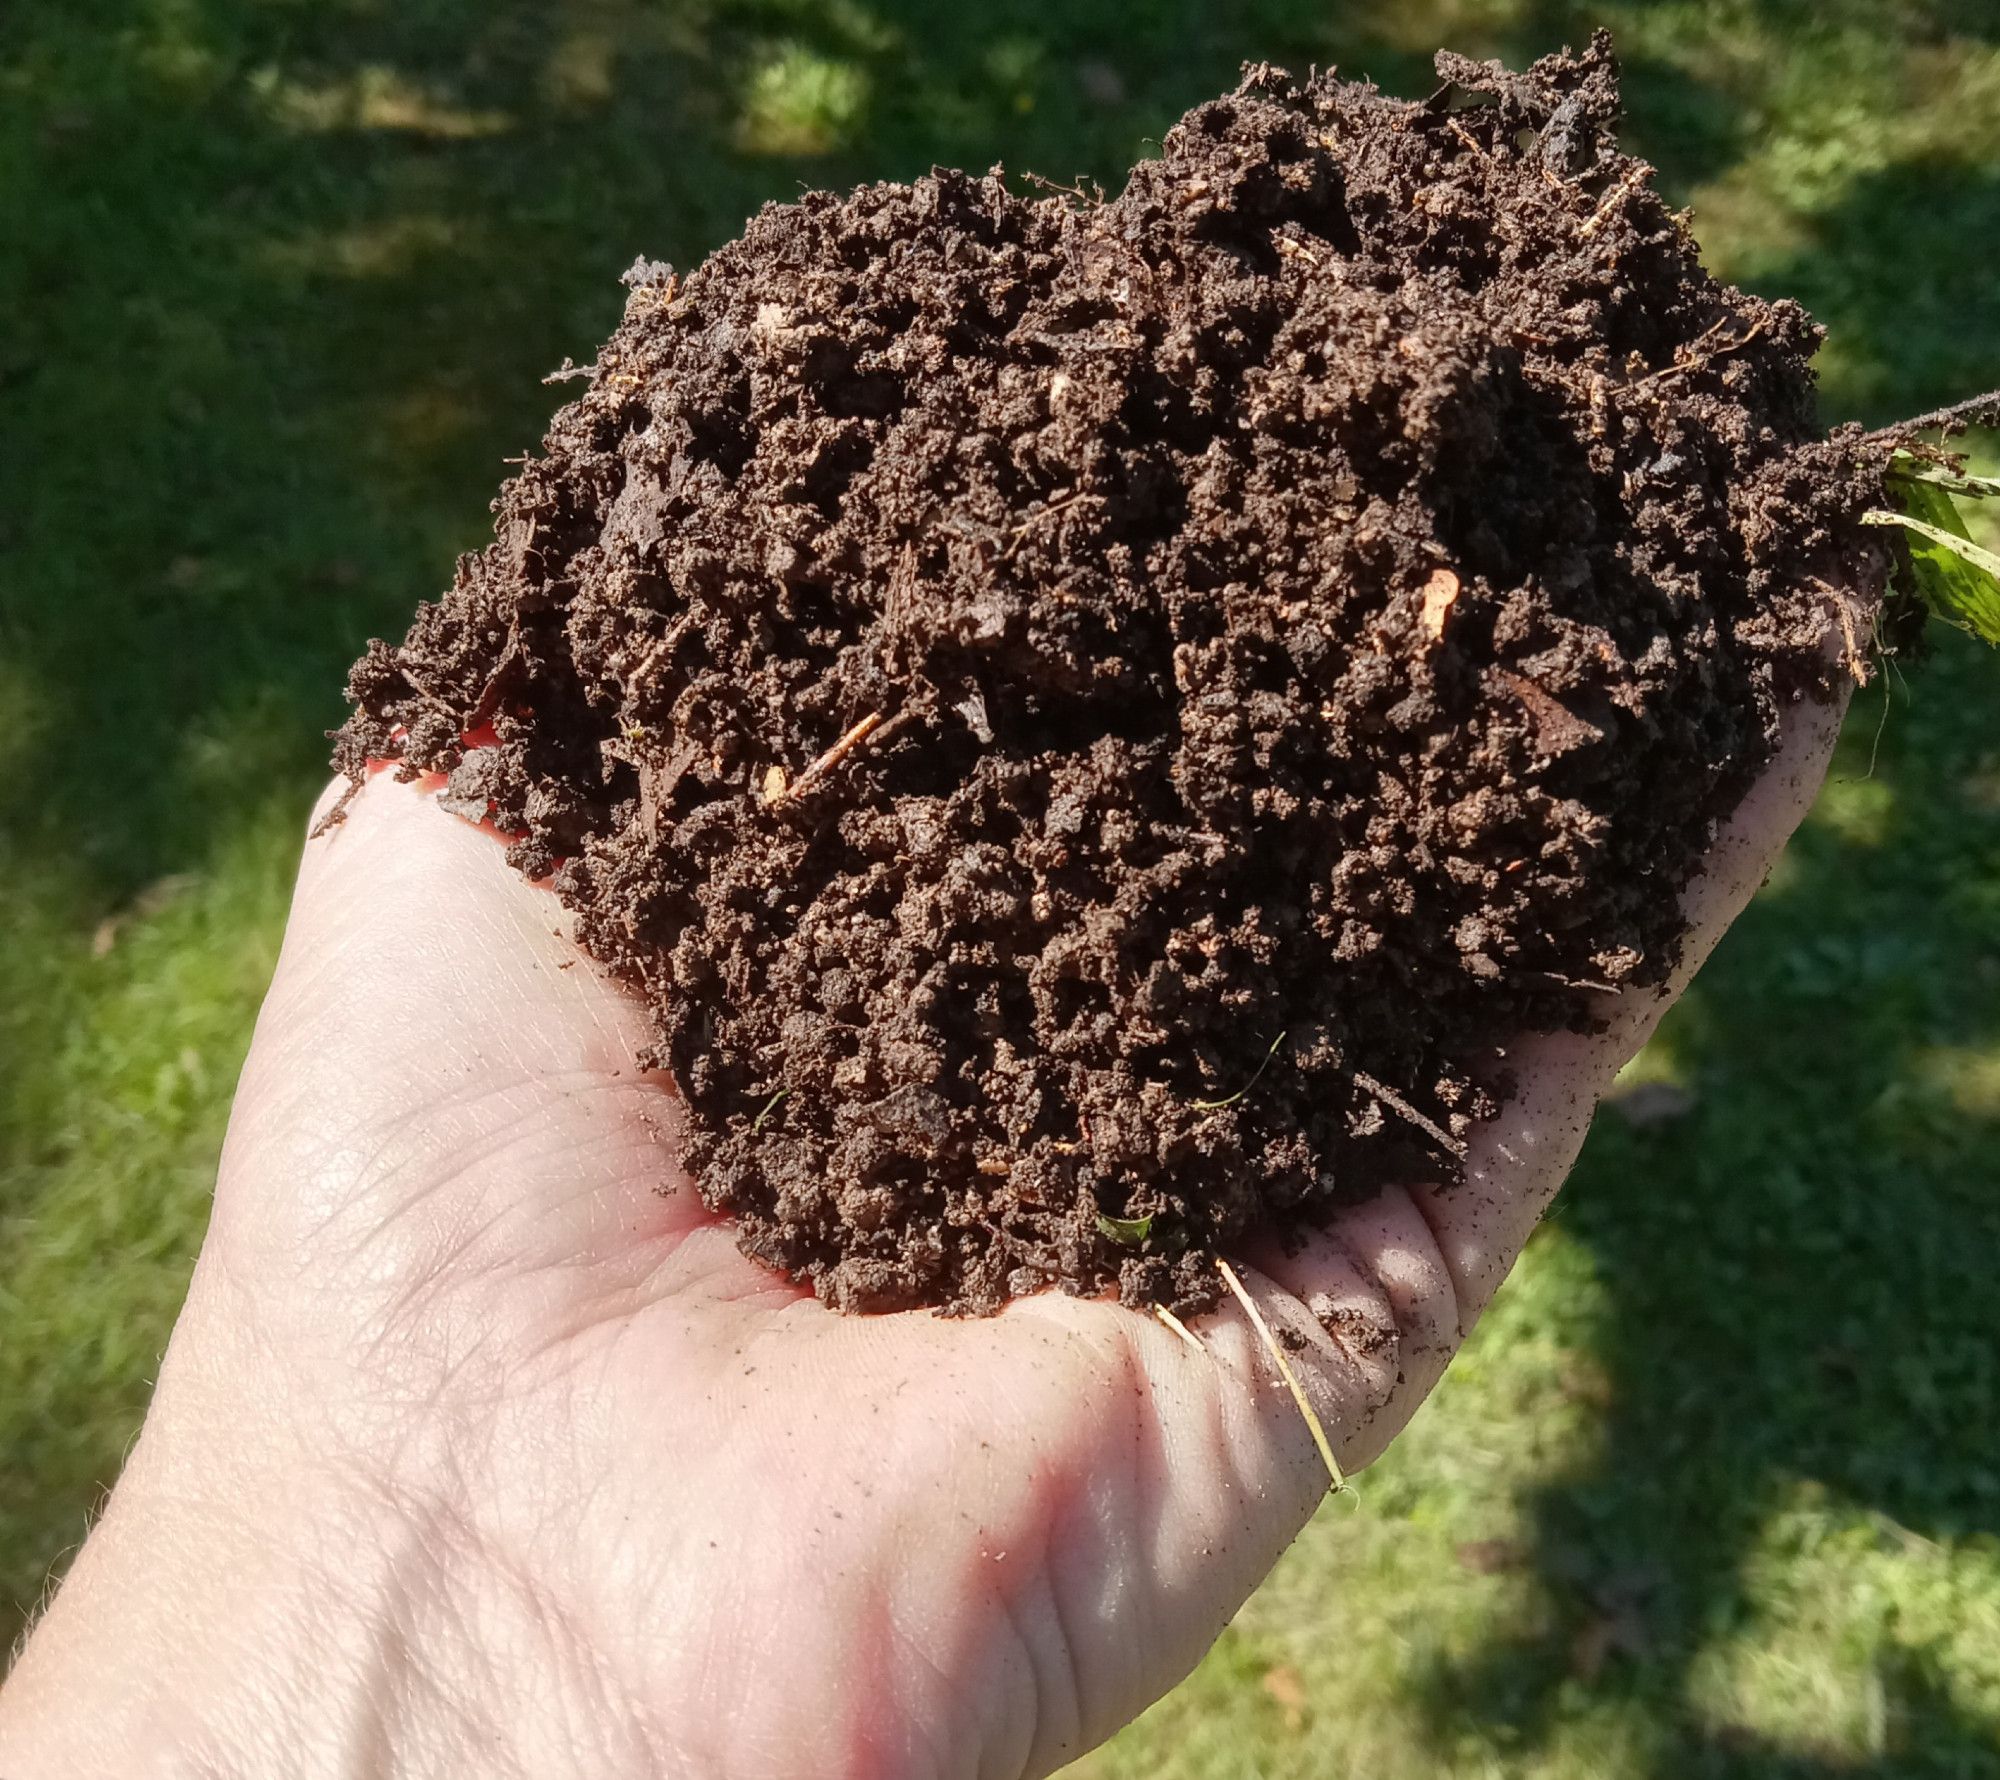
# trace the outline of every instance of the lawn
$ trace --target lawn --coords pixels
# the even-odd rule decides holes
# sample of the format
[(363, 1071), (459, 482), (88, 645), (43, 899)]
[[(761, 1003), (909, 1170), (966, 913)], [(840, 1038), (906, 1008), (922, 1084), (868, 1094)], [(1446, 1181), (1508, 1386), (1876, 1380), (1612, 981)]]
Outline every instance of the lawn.
[[(556, 397), (540, 374), (591, 349), (619, 310), (618, 272), (640, 252), (690, 265), (765, 199), (949, 162), (1115, 179), (1184, 106), (1228, 83), (1244, 57), (1338, 65), (1416, 93), (1435, 45), (1522, 58), (1608, 22), (1621, 33), (1633, 129), (1727, 275), (1805, 301), (1832, 330), (1823, 366), (1831, 415), (1884, 419), (2000, 382), (2000, 15), (1997, 0), (1238, 0), (986, 0), (19, 0), (0, 16), (0, 1648), (14, 1635), (119, 1466), (201, 1236), (215, 1154), (348, 659), (478, 542), (503, 458), (529, 446)], [(1835, 776), (1801, 840), (1640, 1067), (1686, 1091), (1682, 1117), (1641, 1127), (1611, 1115), (1496, 1310), (1397, 1453), (1319, 1518), (1191, 1681), (1079, 1772), (1181, 1779), (1459, 1776), (2000, 1776), (2000, 678), (1973, 644), (1950, 635), (1929, 664), (1860, 698)]]

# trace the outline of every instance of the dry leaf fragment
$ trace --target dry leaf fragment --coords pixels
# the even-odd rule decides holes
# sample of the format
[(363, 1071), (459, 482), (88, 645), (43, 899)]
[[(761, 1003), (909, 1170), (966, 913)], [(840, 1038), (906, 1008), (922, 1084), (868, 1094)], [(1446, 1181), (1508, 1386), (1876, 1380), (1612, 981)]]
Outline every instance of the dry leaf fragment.
[(1556, 757), (1604, 739), (1604, 731), (1572, 712), (1562, 702), (1534, 682), (1503, 668), (1488, 669), (1489, 679), (1511, 694), (1526, 710), (1535, 726), (1537, 747), (1547, 756)]
[(199, 884), (199, 876), (191, 873), (173, 873), (162, 877), (144, 888), (123, 908), (101, 920), (93, 932), (91, 954), (94, 959), (103, 959), (114, 949), (128, 924), (136, 920), (146, 920), (156, 916)]
[(1454, 1550), (1459, 1567), (1479, 1575), (1493, 1575), (1524, 1568), (1528, 1556), (1516, 1541), (1496, 1538), (1461, 1542)]
[(1267, 1670), (1262, 1683), (1267, 1694), (1280, 1709), (1288, 1732), (1298, 1732), (1303, 1726), (1306, 1702), (1305, 1688), (1298, 1671), (1290, 1664), (1282, 1664)]

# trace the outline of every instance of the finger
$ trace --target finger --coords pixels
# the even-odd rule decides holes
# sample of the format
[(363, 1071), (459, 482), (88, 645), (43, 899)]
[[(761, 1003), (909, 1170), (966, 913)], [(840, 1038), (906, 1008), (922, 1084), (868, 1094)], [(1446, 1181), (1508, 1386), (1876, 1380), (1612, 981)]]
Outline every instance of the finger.
[[(1815, 707), (1801, 713), (1780, 755), (1722, 831), (1702, 875), (1685, 898), (1690, 927), (1680, 968), (1666, 991), (1629, 994), (1610, 1005), (1604, 1032), (1540, 1036), (1516, 1049), (1517, 1092), (1497, 1117), (1473, 1133), (1464, 1180), (1451, 1187), (1394, 1188), (1338, 1213), (1326, 1230), (1302, 1242), (1261, 1241), (1245, 1250), (1260, 1279), (1252, 1294), (1270, 1327), (1298, 1345), (1294, 1368), (1331, 1436), (1343, 1467), (1358, 1469), (1378, 1456), (1434, 1386), (1506, 1273), (1576, 1158), (1598, 1100), (1760, 884), (1769, 864), (1809, 807), (1838, 731), (1839, 710)], [(1251, 1349), (1247, 1360), (1268, 1384), (1277, 1378), (1274, 1362)]]
[(1336, 1405), (1332, 1412), (1346, 1432), (1339, 1454), (1344, 1468), (1357, 1471), (1380, 1455), (1441, 1377), (1460, 1341), (1453, 1284), (1438, 1243), (1424, 1215), (1408, 1193), (1396, 1187), (1341, 1212), (1329, 1229), (1259, 1255), (1259, 1265), (1274, 1283), (1306, 1307), (1333, 1342), (1361, 1358), (1369, 1370), (1370, 1398), (1358, 1415)]
[(1455, 1291), (1460, 1329), (1468, 1334), (1567, 1175), (1585, 1139), (1596, 1105), (1761, 885), (1779, 852), (1810, 808), (1830, 761), (1845, 703), (1807, 704), (1796, 711), (1780, 751), (1720, 832), (1701, 873), (1683, 899), (1689, 926), (1679, 966), (1664, 991), (1630, 991), (1608, 1002), (1606, 1029), (1596, 1034), (1550, 1034), (1519, 1045), (1513, 1057), (1519, 1089), (1496, 1117), (1473, 1132), (1463, 1183), (1446, 1189), (1427, 1184), (1412, 1188), (1412, 1198), (1435, 1233)]
[(1331, 1231), (1311, 1231), (1287, 1241), (1266, 1237), (1247, 1245), (1238, 1271), (1268, 1324), (1289, 1345), (1311, 1353), (1340, 1394), (1313, 1398), (1313, 1405), (1339, 1451), (1343, 1467), (1351, 1462), (1350, 1446), (1397, 1391), (1404, 1368), (1402, 1333), (1386, 1283)]

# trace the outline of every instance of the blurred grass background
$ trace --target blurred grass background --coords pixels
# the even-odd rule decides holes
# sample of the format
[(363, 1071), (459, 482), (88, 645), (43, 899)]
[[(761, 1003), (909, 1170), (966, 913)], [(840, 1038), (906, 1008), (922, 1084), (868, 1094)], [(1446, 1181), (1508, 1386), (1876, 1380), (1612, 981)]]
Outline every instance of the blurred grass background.
[[(567, 354), (585, 361), (619, 310), (618, 272), (640, 251), (690, 266), (764, 199), (949, 163), (1118, 179), (1183, 107), (1232, 83), (1242, 58), (1330, 64), (1415, 95), (1437, 45), (1522, 60), (1611, 23), (1626, 61), (1631, 128), (1729, 277), (1805, 301), (1833, 331), (1823, 363), (1830, 416), (1888, 419), (2000, 381), (2000, 0), (985, 0), (19, 0), (0, 14), (0, 1647), (13, 1636), (119, 1466), (199, 1240), (215, 1154), (347, 661), (480, 541), (503, 458), (533, 442), (557, 396), (537, 380)], [(1568, 1193), (1486, 1325), (1398, 1453), (1321, 1516), (1190, 1682), (1080, 1771), (1179, 1780), (1339, 1776), (1988, 1776), (2000, 1765), (2000, 679), (1954, 634), (1920, 674), (1861, 696), (1833, 783), (1777, 876), (1645, 1060), (1653, 1119), (1605, 1118)]]

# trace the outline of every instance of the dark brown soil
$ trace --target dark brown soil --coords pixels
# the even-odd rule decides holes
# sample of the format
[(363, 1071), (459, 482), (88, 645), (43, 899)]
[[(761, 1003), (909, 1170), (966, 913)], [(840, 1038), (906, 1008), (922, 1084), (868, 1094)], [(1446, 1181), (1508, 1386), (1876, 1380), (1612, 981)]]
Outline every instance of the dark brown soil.
[(1865, 621), (1888, 560), (1857, 518), (1882, 492), (1849, 435), (1824, 443), (1815, 419), (1809, 317), (1719, 286), (1640, 165), (1614, 148), (1615, 71), (1604, 40), (1521, 75), (1441, 56), (1442, 91), (1422, 104), (1256, 67), (1233, 95), (1196, 108), (1108, 204), (953, 172), (770, 208), (688, 279), (639, 263), (623, 323), (497, 506), (496, 537), (397, 646), (374, 645), (354, 671), (337, 759), (449, 772), (448, 806), (518, 833), (513, 862), (556, 883), (592, 953), (646, 995), (689, 1116), (691, 1168), (748, 1249), (844, 1308), (984, 1310), (1052, 1283), (1189, 1309), (1215, 1298), (1213, 1261), (1254, 1225), (1293, 1227), (1396, 1178), (1452, 1179), (1469, 1129), (1507, 1092), (1506, 1047), (1520, 1034), (1585, 1023), (1597, 987), (1661, 983), (1682, 939), (1676, 897), (1771, 746), (1782, 709), (1841, 671), (1822, 649), (1843, 587)]

